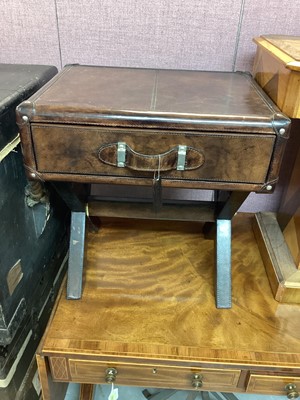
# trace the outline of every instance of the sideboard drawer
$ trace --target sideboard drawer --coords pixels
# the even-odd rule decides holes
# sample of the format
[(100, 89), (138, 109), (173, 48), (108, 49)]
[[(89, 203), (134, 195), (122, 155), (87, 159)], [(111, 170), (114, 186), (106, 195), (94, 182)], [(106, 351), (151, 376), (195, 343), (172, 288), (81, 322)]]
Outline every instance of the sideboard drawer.
[(251, 373), (247, 384), (246, 391), (253, 393), (266, 394), (283, 395), (287, 394), (288, 390), (285, 385), (291, 384), (295, 386), (294, 391), (299, 393), (300, 387), (300, 376), (276, 375), (267, 375), (261, 374)]
[(115, 384), (126, 385), (182, 389), (193, 389), (193, 380), (197, 374), (196, 380), (202, 381), (198, 389), (209, 390), (222, 390), (227, 391), (234, 390), (237, 386), (240, 374), (240, 370), (235, 370), (207, 369), (187, 367), (179, 367), (155, 365), (117, 363), (110, 363), (106, 362), (70, 359), (69, 364), (70, 376), (72, 381), (94, 383), (105, 383), (106, 377), (107, 369), (113, 368), (117, 371)]

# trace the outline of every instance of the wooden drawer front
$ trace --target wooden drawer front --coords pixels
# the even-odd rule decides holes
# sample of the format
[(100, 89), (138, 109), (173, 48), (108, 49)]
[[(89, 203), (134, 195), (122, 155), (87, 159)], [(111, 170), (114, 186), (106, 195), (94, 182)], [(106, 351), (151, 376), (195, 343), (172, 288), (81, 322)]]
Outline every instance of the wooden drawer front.
[[(191, 132), (142, 130), (110, 129), (93, 127), (32, 124), (32, 133), (37, 169), (40, 173), (47, 173), (78, 174), (96, 176), (111, 176), (133, 178), (153, 178), (153, 169), (158, 169), (160, 161), (161, 175), (163, 179), (200, 180), (219, 182), (234, 182), (263, 184), (266, 180), (275, 142), (275, 135), (241, 134), (226, 134)], [(119, 142), (126, 143), (128, 149), (132, 149), (133, 166), (122, 168), (99, 160), (99, 150), (103, 145), (112, 144), (111, 152), (106, 152), (112, 159), (116, 161), (116, 147)], [(191, 167), (183, 171), (177, 170), (177, 146), (187, 146), (186, 165)], [(126, 150), (126, 163), (128, 164), (128, 157), (130, 150)], [(168, 153), (160, 159), (154, 155)]]
[(246, 389), (247, 392), (264, 394), (284, 395), (287, 393), (285, 389), (286, 385), (291, 383), (296, 385), (298, 393), (300, 390), (300, 376), (296, 377), (295, 376), (279, 375), (265, 375), (255, 374), (251, 373), (248, 382)]
[(69, 359), (69, 365), (70, 373), (72, 381), (94, 383), (105, 383), (105, 379), (106, 369), (111, 367), (116, 368), (117, 374), (115, 384), (139, 386), (184, 389), (193, 389), (192, 383), (193, 375), (197, 373), (202, 375), (203, 390), (215, 389), (224, 390), (232, 390), (236, 388), (240, 374), (239, 370), (199, 369), (153, 365), (133, 364), (111, 364), (106, 362), (75, 360), (77, 359)]

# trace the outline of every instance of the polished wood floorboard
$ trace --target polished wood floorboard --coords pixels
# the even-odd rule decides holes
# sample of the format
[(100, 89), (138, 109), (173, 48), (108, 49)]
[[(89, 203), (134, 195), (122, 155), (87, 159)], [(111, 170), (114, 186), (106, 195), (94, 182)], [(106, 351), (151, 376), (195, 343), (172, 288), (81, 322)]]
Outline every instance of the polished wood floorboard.
[(300, 305), (282, 304), (274, 300), (252, 229), (253, 216), (237, 214), (233, 222), (232, 259), (232, 290), (233, 304), (232, 309), (216, 309), (214, 290), (214, 242), (203, 238), (202, 224), (131, 220), (103, 220), (99, 233), (88, 233), (82, 300), (66, 300), (64, 290), (44, 340), (42, 348), (44, 354), (62, 353), (116, 357), (128, 357), (132, 359), (180, 360), (242, 364), (269, 365), (291, 367), (300, 365)]

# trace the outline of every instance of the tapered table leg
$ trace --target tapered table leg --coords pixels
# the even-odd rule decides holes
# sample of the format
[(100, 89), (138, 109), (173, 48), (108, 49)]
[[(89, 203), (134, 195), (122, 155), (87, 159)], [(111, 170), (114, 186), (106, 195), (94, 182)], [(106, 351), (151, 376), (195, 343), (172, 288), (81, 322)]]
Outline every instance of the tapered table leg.
[(81, 384), (80, 387), (80, 395), (79, 400), (93, 400), (94, 396), (94, 390), (95, 386), (92, 384)]

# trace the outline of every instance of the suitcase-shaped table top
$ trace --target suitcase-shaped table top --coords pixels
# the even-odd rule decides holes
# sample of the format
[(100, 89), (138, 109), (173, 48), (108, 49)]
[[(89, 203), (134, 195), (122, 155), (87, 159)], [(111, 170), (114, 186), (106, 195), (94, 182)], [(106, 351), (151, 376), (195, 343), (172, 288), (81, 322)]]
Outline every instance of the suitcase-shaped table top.
[[(187, 126), (191, 129), (200, 129), (194, 125), (200, 123), (206, 124), (210, 121), (217, 125), (228, 123), (231, 130), (245, 132), (247, 126), (253, 129), (253, 123), (260, 132), (268, 125), (269, 129), (273, 130), (273, 122), (279, 112), (256, 85), (249, 74), (243, 73), (192, 71), (162, 70), (82, 66), (67, 66), (51, 83), (48, 87), (38, 93), (28, 104), (28, 115), (32, 121), (39, 121), (66, 122), (73, 123), (82, 121), (114, 126), (117, 120), (120, 124), (128, 126), (139, 123), (146, 126), (156, 122), (177, 123), (181, 126)], [(236, 128), (238, 122), (242, 123), (242, 127)], [(213, 127), (222, 131), (224, 128)], [(21, 109), (26, 107), (26, 102)], [(144, 122), (143, 117), (148, 119)]]
[(161, 171), (162, 185), (217, 189), (259, 191), (272, 190), (277, 180), (281, 158), (288, 133), (289, 119), (283, 115), (256, 84), (249, 74), (243, 73), (161, 70), (97, 67), (75, 65), (66, 67), (42, 90), (18, 107), (17, 114), (21, 130), (25, 161), (32, 178), (38, 176), (45, 180), (62, 180), (88, 182), (101, 182), (151, 184), (154, 172)]

